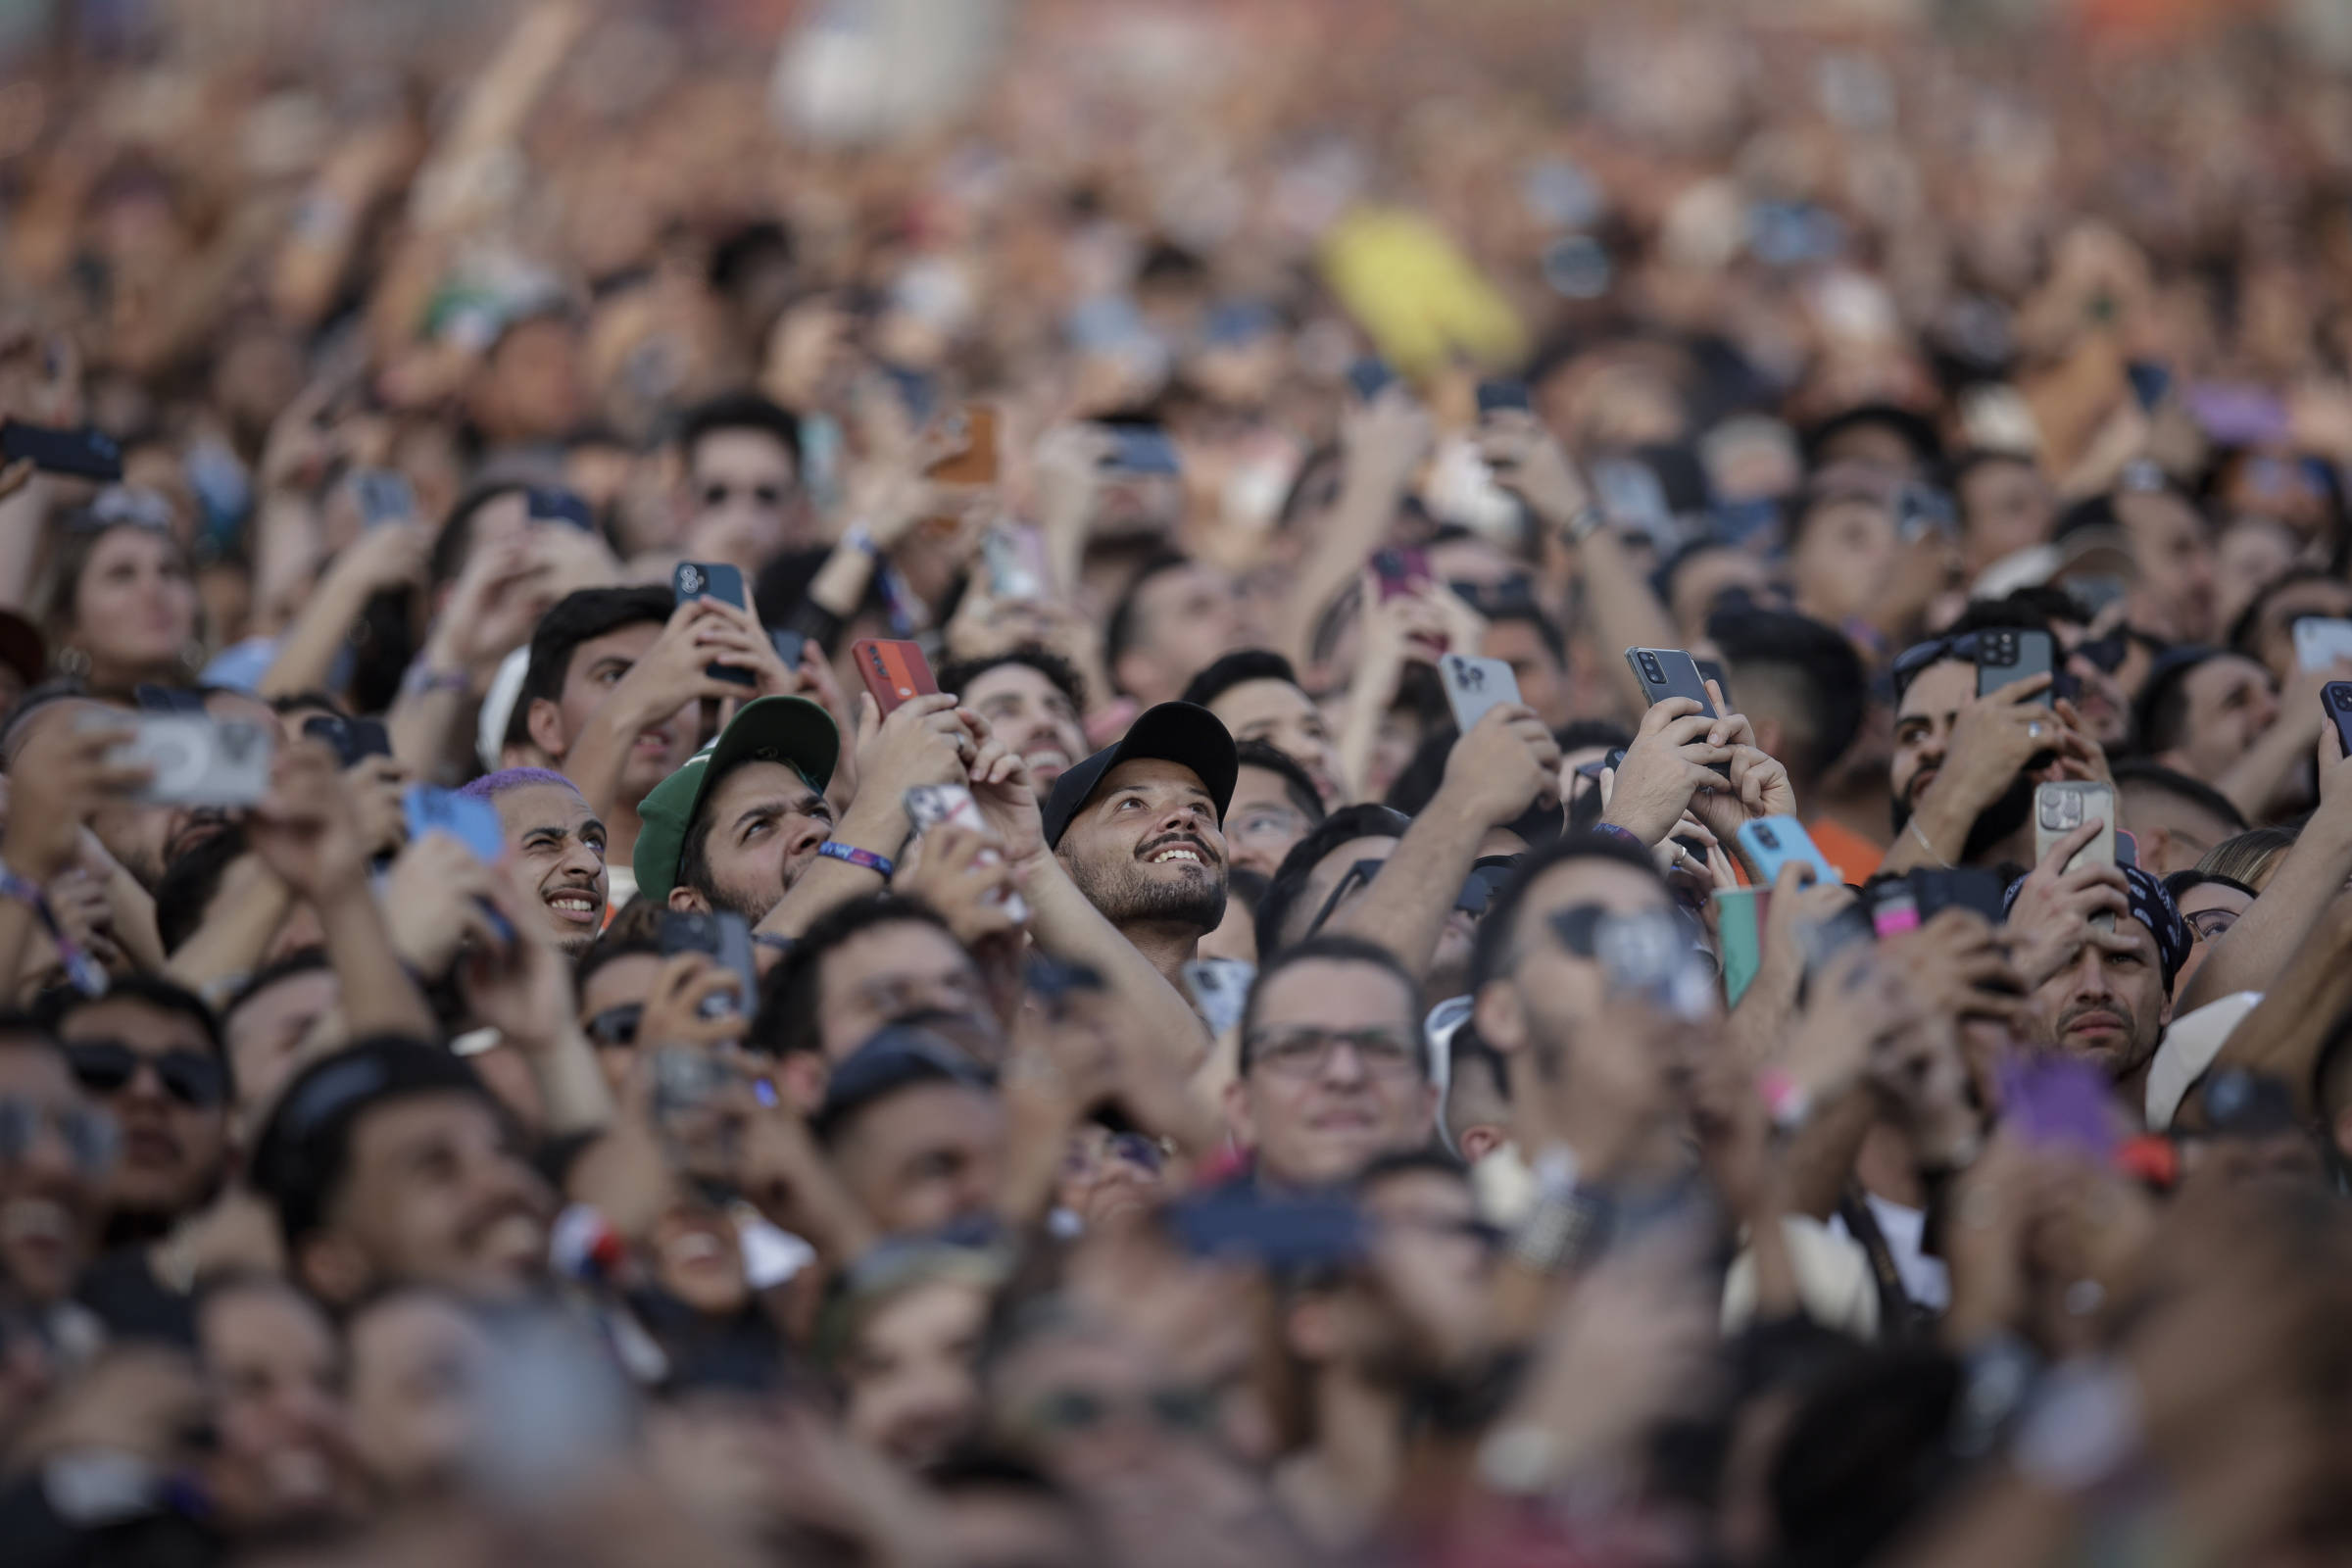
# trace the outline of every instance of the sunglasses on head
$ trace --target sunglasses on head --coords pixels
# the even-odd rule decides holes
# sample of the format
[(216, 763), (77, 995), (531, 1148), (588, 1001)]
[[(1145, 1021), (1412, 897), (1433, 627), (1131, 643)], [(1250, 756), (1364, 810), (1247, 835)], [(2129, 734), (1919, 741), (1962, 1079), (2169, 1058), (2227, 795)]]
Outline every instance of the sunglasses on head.
[(194, 1108), (213, 1108), (225, 1098), (227, 1087), (225, 1072), (219, 1058), (198, 1051), (175, 1049), (151, 1056), (140, 1054), (120, 1041), (69, 1041), (64, 1048), (69, 1067), (84, 1088), (101, 1095), (115, 1094), (130, 1083), (142, 1065), (152, 1066), (166, 1091), (181, 1103)]

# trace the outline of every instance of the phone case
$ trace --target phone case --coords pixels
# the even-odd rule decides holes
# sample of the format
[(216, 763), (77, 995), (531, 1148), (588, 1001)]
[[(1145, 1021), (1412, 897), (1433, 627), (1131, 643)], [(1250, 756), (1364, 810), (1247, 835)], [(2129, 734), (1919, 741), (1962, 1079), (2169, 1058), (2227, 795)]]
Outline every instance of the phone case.
[(1717, 908), (1717, 936), (1727, 1006), (1736, 1005), (1761, 967), (1762, 933), (1768, 913), (1771, 889), (1761, 887), (1715, 890), (1710, 896)]
[(2305, 670), (2325, 669), (2341, 660), (2352, 660), (2352, 620), (2314, 616), (2297, 619), (2292, 626), (2293, 641), (2299, 667)]
[[(2044, 783), (2036, 788), (2034, 800), (2034, 841), (2036, 861), (2045, 857), (2056, 842), (2093, 818), (2100, 818), (2105, 824), (2097, 837), (2067, 863), (2066, 871), (2085, 863), (2117, 865), (2116, 825), (2116, 800), (2113, 791), (2104, 784), (2067, 781)], [(2113, 929), (2114, 917), (2111, 911), (2093, 917), (2093, 923), (2104, 929)]]
[(414, 493), (406, 476), (396, 469), (366, 469), (355, 475), (354, 484), (364, 526), (370, 527), (414, 517), (416, 511)]
[(738, 1003), (721, 996), (708, 997), (700, 1006), (701, 1015), (709, 1018), (739, 1010), (748, 1011), (757, 1002), (759, 979), (748, 921), (730, 911), (663, 911), (658, 930), (658, 942), (664, 956), (685, 953), (706, 954), (738, 977)]
[(1711, 715), (1717, 713), (1695, 662), (1688, 652), (1677, 649), (1628, 648), (1624, 656), (1642, 685), (1651, 706), (1670, 697), (1690, 697), (1701, 704), (1701, 710)]
[(493, 865), (506, 854), (505, 834), (496, 807), (487, 802), (460, 795), (456, 792), (423, 785), (412, 785), (404, 796), (404, 810), (412, 842), (436, 829), (457, 838), (477, 859)]
[(594, 531), (594, 521), (585, 500), (569, 490), (552, 486), (532, 486), (528, 492), (528, 515), (534, 520), (557, 521), (583, 531)]
[(1371, 563), (1383, 602), (1409, 594), (1434, 581), (1426, 553), (1417, 549), (1393, 549), (1376, 552)]
[(1791, 860), (1811, 867), (1816, 884), (1841, 884), (1843, 880), (1815, 845), (1802, 825), (1792, 816), (1769, 816), (1742, 823), (1736, 834), (1740, 845), (1761, 883), (1775, 884), (1782, 868)]
[[(749, 609), (741, 568), (729, 564), (683, 562), (673, 571), (673, 594), (677, 604), (699, 598), (708, 598)], [(758, 684), (754, 671), (736, 665), (714, 662), (706, 666), (706, 674), (712, 678), (747, 687)]]
[(1488, 379), (1480, 381), (1476, 390), (1477, 411), (1482, 417), (1497, 411), (1510, 410), (1529, 411), (1533, 406), (1525, 383), (1514, 379)]
[(151, 782), (137, 797), (144, 804), (203, 808), (251, 807), (268, 797), (276, 733), (273, 727), (238, 721), (220, 721), (202, 713), (140, 711), (127, 715), (104, 714), (92, 721), (101, 728), (122, 723), (134, 737), (109, 759), (120, 765), (145, 765), (152, 770)]
[(968, 404), (950, 416), (948, 431), (960, 441), (956, 451), (931, 466), (926, 475), (939, 483), (982, 485), (996, 482), (999, 471), (999, 441), (995, 409), (983, 404)]
[(1499, 705), (1519, 703), (1520, 697), (1513, 672), (1505, 661), (1447, 654), (1439, 661), (1439, 672), (1459, 731), (1466, 734), (1488, 710)]
[[(1984, 697), (2018, 681), (2054, 671), (2054, 648), (2050, 634), (2040, 630), (2000, 628), (1978, 632), (1977, 696)], [(2046, 706), (2053, 702), (2054, 689), (2046, 687), (2033, 700)]]
[(2335, 726), (2343, 752), (2348, 757), (2352, 757), (2352, 682), (2331, 682), (2324, 686), (2322, 693), (2323, 708)]
[(119, 482), (123, 474), (122, 447), (110, 436), (95, 429), (66, 429), (10, 420), (0, 426), (0, 457), (10, 462), (28, 459), (40, 469), (109, 482)]
[[(989, 826), (968, 787), (958, 784), (910, 786), (905, 793), (905, 806), (917, 837), (942, 823), (953, 823), (985, 833)], [(1028, 910), (1018, 892), (1005, 892), (994, 900), (1016, 922), (1026, 922)], [(995, 863), (1002, 858), (1000, 852), (991, 846), (980, 853), (981, 863)]]
[(852, 644), (852, 657), (868, 693), (873, 696), (884, 717), (909, 699), (938, 692), (938, 686), (920, 647), (911, 641), (861, 639)]

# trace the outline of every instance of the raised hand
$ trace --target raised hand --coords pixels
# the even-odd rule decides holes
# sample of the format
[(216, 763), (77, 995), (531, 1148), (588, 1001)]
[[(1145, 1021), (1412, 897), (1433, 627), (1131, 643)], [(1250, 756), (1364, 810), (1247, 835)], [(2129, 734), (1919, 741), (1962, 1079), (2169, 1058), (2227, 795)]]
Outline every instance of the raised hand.
[(1668, 698), (1650, 707), (1613, 778), (1602, 821), (1630, 832), (1645, 844), (1653, 846), (1668, 836), (1699, 791), (1724, 786), (1725, 778), (1713, 769), (1731, 760), (1731, 746), (1710, 744), (1708, 737), (1724, 721), (1706, 713), (1694, 699)]
[(1473, 819), (1495, 826), (1507, 825), (1547, 796), (1555, 798), (1561, 755), (1553, 736), (1530, 709), (1518, 704), (1503, 704), (1490, 710), (1454, 745), (1446, 760), (1442, 790), (1451, 807), (1464, 811)]
[(247, 826), (250, 843), (265, 864), (300, 897), (319, 906), (356, 889), (364, 891), (373, 849), (361, 824), (361, 815), (344, 785), (333, 754), (321, 744), (306, 740), (283, 748), (274, 759), (270, 793), (250, 814)]
[(80, 728), (73, 716), (60, 714), (34, 724), (8, 772), (9, 792), (5, 831), (0, 833), (0, 858), (17, 876), (47, 884), (78, 860), (84, 823), (101, 806), (122, 801), (151, 780), (146, 766), (112, 763), (110, 754), (132, 739), (132, 730), (110, 712), (104, 725)]

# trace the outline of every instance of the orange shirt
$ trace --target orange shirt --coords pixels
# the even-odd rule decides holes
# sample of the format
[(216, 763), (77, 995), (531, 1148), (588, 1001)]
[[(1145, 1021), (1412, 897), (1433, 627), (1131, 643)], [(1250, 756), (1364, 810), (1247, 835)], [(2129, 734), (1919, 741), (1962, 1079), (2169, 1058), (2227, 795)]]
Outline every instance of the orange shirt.
[(1805, 825), (1814, 844), (1847, 883), (1859, 886), (1877, 871), (1884, 858), (1884, 850), (1831, 818), (1825, 816)]

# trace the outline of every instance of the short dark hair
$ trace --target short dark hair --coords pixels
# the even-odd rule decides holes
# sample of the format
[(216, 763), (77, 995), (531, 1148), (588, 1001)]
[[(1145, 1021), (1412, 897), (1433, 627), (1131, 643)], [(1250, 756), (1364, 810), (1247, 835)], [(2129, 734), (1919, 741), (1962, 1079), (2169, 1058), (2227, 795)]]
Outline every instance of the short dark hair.
[(1359, 802), (1335, 810), (1287, 853), (1255, 913), (1254, 927), (1260, 963), (1283, 951), (1280, 936), (1315, 866), (1338, 847), (1355, 839), (1384, 836), (1401, 837), (1409, 826), (1409, 818), (1386, 806)]
[(1482, 612), (1490, 624), (1516, 622), (1533, 625), (1541, 642), (1555, 663), (1565, 669), (1570, 661), (1566, 638), (1558, 624), (1538, 605), (1529, 599), (1511, 598), (1481, 604)]
[(2035, 472), (2039, 472), (2039, 465), (2032, 455), (2012, 449), (1972, 447), (1955, 454), (1947, 461), (1941, 480), (1942, 486), (1951, 496), (1956, 520), (1964, 534), (1969, 530), (1971, 520), (1963, 492), (1967, 481), (1982, 469), (2004, 464), (2020, 466)]
[(1276, 680), (1295, 686), (1299, 685), (1294, 666), (1286, 657), (1270, 650), (1253, 648), (1227, 653), (1194, 675), (1182, 695), (1181, 701), (1207, 708), (1220, 696), (1238, 685), (1256, 680)]
[(730, 430), (753, 430), (772, 436), (784, 447), (792, 461), (796, 476), (802, 471), (803, 456), (798, 419), (788, 411), (757, 392), (739, 391), (716, 396), (688, 410), (680, 422), (677, 446), (690, 468), (698, 444), (710, 434)]
[(2343, 586), (2344, 580), (2327, 567), (2309, 564), (2293, 566), (2262, 586), (2230, 625), (2225, 643), (2231, 650), (2254, 658), (2253, 638), (2264, 612), (2275, 596), (2287, 588), (2318, 582)]
[(762, 984), (759, 1006), (745, 1041), (747, 1050), (780, 1058), (798, 1052), (820, 1052), (823, 963), (832, 953), (866, 931), (893, 924), (923, 923), (955, 939), (946, 919), (924, 902), (887, 891), (864, 896), (837, 906), (816, 919), (769, 972)]
[(251, 845), (242, 823), (233, 823), (201, 839), (166, 866), (154, 889), (154, 911), (159, 939), (166, 956), (175, 953), (196, 933), (220, 891), (228, 867), (248, 853)]
[(1246, 740), (1237, 743), (1237, 759), (1239, 767), (1253, 767), (1276, 773), (1284, 782), (1286, 796), (1308, 819), (1311, 825), (1319, 826), (1329, 815), (1310, 776), (1294, 759), (1262, 740)]
[(1634, 738), (1632, 731), (1622, 724), (1610, 719), (1579, 718), (1572, 721), (1555, 732), (1555, 741), (1564, 753), (1598, 747), (1616, 749), (1630, 747)]
[(2020, 587), (1990, 604), (2010, 609), (2022, 616), (2032, 617), (2034, 622), (2054, 628), (2060, 624), (2088, 626), (2096, 616), (2072, 591), (2056, 584), (2039, 584)]
[(2133, 729), (2142, 752), (2153, 758), (2177, 747), (2185, 737), (2189, 708), (2186, 683), (2191, 672), (2223, 653), (2210, 647), (2176, 647), (2159, 656), (2135, 704)]
[(1038, 671), (1071, 704), (1072, 710), (1083, 716), (1086, 707), (1083, 677), (1067, 660), (1042, 645), (1030, 643), (988, 657), (952, 661), (938, 668), (935, 679), (940, 691), (963, 695), (971, 683), (994, 669), (1008, 665), (1021, 665)]
[(575, 968), (573, 978), (575, 992), (584, 990), (590, 978), (609, 963), (632, 956), (665, 956), (658, 940), (631, 934), (615, 934), (609, 928), (580, 957)]
[(224, 1033), (228, 1022), (247, 1003), (284, 980), (297, 975), (318, 971), (333, 972), (333, 966), (323, 947), (314, 945), (302, 948), (282, 956), (247, 977), (219, 1010)]
[(1311, 937), (1269, 958), (1263, 958), (1246, 1002), (1239, 1034), (1237, 1071), (1246, 1076), (1250, 1069), (1251, 1040), (1263, 998), (1271, 981), (1291, 967), (1313, 961), (1361, 964), (1377, 968), (1392, 976), (1405, 990), (1407, 1014), (1421, 1048), (1415, 1058), (1425, 1078), (1430, 1072), (1429, 1053), (1422, 1027), (1425, 1013), (1420, 983), (1388, 947), (1353, 935), (1335, 933)]
[(934, 1082), (993, 1094), (996, 1080), (990, 1070), (956, 1052), (946, 1041), (914, 1024), (889, 1025), (844, 1059), (832, 1075), (823, 1102), (810, 1119), (810, 1131), (821, 1147), (829, 1149), (854, 1129), (856, 1123), (869, 1108), (909, 1089)]
[(675, 608), (673, 591), (655, 585), (580, 589), (564, 596), (541, 616), (531, 634), (526, 671), (513, 710), (525, 721), (535, 700), (561, 701), (573, 653), (581, 644), (639, 623), (665, 624)]
[(61, 1038), (64, 1026), (72, 1017), (90, 1006), (122, 1000), (140, 1002), (159, 1010), (189, 1018), (200, 1027), (214, 1054), (228, 1065), (219, 1016), (199, 995), (156, 973), (137, 971), (110, 978), (107, 991), (91, 996), (70, 986), (57, 987), (35, 1000), (35, 1014), (50, 1033)]
[(1496, 891), (1475, 933), (1468, 985), (1472, 995), (1510, 969), (1520, 913), (1535, 883), (1557, 866), (1580, 860), (1607, 860), (1642, 872), (1664, 892), (1665, 882), (1648, 851), (1615, 836), (1596, 832), (1571, 832), (1526, 855), (1511, 879)]
[(1113, 605), (1104, 633), (1103, 662), (1115, 684), (1117, 662), (1136, 645), (1141, 629), (1138, 623), (1140, 595), (1152, 579), (1169, 572), (1186, 568), (1194, 564), (1191, 558), (1179, 552), (1162, 550), (1149, 557), (1133, 574)]
[(2245, 831), (2249, 825), (2238, 808), (2224, 795), (2201, 780), (2147, 760), (2137, 759), (2112, 764), (2111, 773), (2119, 791), (2133, 785), (2153, 788), (2227, 824), (2232, 834)]
[(1807, 777), (1819, 778), (1845, 753), (1864, 723), (1869, 696), (1868, 676), (1858, 653), (1845, 635), (1807, 616), (1790, 612), (1750, 608), (1718, 610), (1706, 619), (1707, 636), (1719, 647), (1735, 682), (1744, 691), (1766, 682), (1787, 689), (1784, 717), (1793, 731), (1790, 761)]
[(436, 537), (428, 559), (429, 578), (434, 587), (453, 580), (462, 572), (471, 549), (473, 520), (482, 509), (508, 495), (520, 493), (530, 488), (520, 479), (508, 478), (480, 481), (460, 496)]

